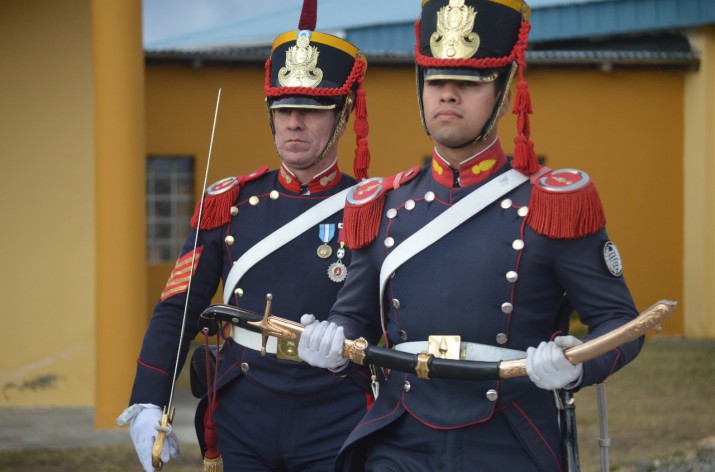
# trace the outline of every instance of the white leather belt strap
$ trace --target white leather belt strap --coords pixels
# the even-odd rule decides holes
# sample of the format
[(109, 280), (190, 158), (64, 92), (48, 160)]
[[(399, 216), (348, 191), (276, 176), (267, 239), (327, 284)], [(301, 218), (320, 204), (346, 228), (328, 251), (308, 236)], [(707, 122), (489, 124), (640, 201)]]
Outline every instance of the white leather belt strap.
[(268, 255), (327, 218), (343, 209), (347, 194), (354, 187), (350, 187), (322, 201), (275, 231), (245, 252), (233, 265), (224, 284), (223, 297), (224, 303), (228, 304), (236, 286), (245, 273), (258, 262)]
[(386, 329), (384, 318), (384, 292), (387, 281), (392, 275), (403, 263), (447, 234), (462, 223), (507, 193), (529, 180), (528, 177), (516, 170), (512, 169), (495, 178), (450, 207), (396, 247), (384, 260), (380, 272), (380, 301), (383, 324), (383, 330)]
[[(464, 360), (490, 362), (499, 362), (497, 361), (520, 359), (526, 357), (526, 352), (489, 345), (467, 342), (460, 342), (460, 360)], [(393, 349), (404, 352), (415, 354), (423, 352), (428, 352), (428, 341), (415, 341), (413, 342), (406, 342), (395, 345)]]
[[(248, 330), (235, 325), (232, 325), (231, 338), (238, 344), (247, 348), (258, 351), (261, 351), (262, 345), (262, 336), (260, 333)], [(266, 352), (272, 354), (277, 354), (277, 337), (269, 336), (267, 340), (266, 348)]]

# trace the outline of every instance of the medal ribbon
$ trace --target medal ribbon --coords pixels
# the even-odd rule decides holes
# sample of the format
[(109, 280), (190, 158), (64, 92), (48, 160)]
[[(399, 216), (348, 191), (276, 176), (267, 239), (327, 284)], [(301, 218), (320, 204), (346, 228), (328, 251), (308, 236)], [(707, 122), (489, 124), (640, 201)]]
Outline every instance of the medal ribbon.
[(319, 224), (319, 236), (322, 242), (326, 244), (330, 242), (333, 238), (335, 234), (335, 224)]

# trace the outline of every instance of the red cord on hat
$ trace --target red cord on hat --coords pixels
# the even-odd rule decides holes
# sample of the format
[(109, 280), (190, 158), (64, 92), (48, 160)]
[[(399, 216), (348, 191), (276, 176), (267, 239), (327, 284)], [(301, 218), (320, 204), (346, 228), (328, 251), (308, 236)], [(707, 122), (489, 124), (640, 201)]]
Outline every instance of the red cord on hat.
[[(356, 136), (356, 147), (354, 163), (354, 175), (356, 179), (361, 180), (369, 177), (367, 172), (370, 162), (370, 154), (367, 137), (369, 133), (369, 125), (367, 117), (366, 94), (363, 85), (364, 75), (361, 73), (358, 78), (358, 82), (355, 102), (355, 108), (354, 129)], [(365, 67), (364, 61), (360, 60), (359, 62)]]
[(540, 167), (533, 143), (530, 139), (530, 122), (529, 115), (533, 113), (533, 109), (528, 88), (528, 84), (524, 77), (526, 47), (531, 26), (528, 20), (523, 19), (521, 25), (517, 42), (512, 53), (514, 54), (518, 65), (519, 75), (519, 80), (517, 86), (517, 92), (514, 104), (513, 113), (517, 115), (517, 135), (514, 139), (515, 145), (513, 167), (525, 174), (530, 175), (538, 171)]

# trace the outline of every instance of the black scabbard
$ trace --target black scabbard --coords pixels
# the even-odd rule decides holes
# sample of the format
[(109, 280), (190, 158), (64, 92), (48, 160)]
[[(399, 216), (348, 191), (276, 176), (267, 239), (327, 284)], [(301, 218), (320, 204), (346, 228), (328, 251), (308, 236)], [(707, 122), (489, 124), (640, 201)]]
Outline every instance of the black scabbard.
[[(467, 380), (498, 380), (500, 376), (500, 362), (469, 361), (445, 359), (430, 356), (424, 362), (420, 361), (419, 354), (408, 353), (376, 346), (368, 345), (364, 350), (365, 357), (360, 363), (364, 365), (371, 364), (382, 368), (404, 372), (416, 375), (422, 378), (437, 378)], [(222, 305), (218, 304), (207, 307), (201, 315), (201, 323), (209, 325), (217, 321), (228, 322), (250, 330), (260, 332), (257, 328), (249, 323), (256, 323), (261, 321), (265, 315), (230, 305)], [(425, 373), (420, 375), (420, 371)]]
[[(464, 361), (438, 358), (431, 356), (426, 363), (429, 378), (438, 378), (468, 380), (499, 380), (499, 362)], [(381, 367), (417, 375), (419, 362), (418, 355), (374, 346), (368, 346), (365, 351), (365, 357), (364, 364), (371, 364)]]

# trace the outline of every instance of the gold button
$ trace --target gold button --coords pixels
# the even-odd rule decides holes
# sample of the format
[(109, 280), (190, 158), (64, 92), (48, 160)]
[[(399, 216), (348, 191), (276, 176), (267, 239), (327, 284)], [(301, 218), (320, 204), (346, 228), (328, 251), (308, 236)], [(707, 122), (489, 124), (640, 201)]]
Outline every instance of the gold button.
[(256, 196), (251, 196), (249, 200), (249, 204), (253, 206), (257, 205), (259, 202), (259, 198)]
[(235, 240), (233, 236), (229, 235), (225, 237), (225, 242), (227, 245), (231, 245), (233, 244)]
[(275, 190), (272, 190), (269, 195), (270, 199), (275, 200), (279, 198), (279, 192)]

